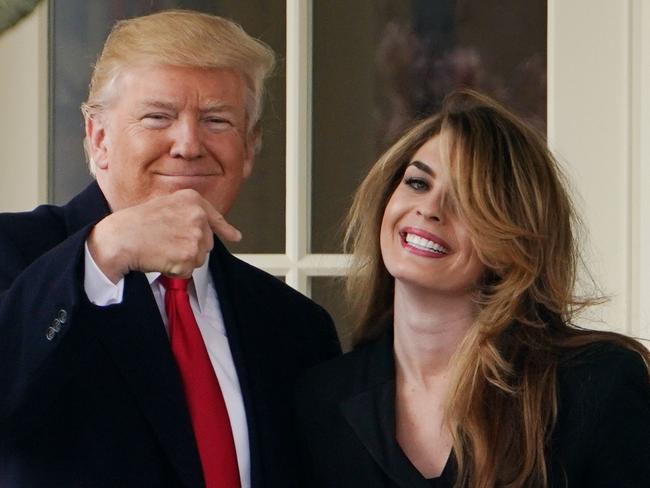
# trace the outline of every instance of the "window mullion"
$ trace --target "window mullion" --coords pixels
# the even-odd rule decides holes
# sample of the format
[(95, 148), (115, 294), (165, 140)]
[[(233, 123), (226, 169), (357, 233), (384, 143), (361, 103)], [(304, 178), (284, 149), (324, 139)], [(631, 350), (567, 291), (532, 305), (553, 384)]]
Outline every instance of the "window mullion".
[(310, 0), (287, 0), (286, 95), (287, 104), (286, 143), (286, 253), (292, 269), (287, 275), (287, 283), (304, 293), (308, 293), (308, 285), (298, 268), (298, 261), (309, 253), (311, 182), (311, 53), (312, 8)]

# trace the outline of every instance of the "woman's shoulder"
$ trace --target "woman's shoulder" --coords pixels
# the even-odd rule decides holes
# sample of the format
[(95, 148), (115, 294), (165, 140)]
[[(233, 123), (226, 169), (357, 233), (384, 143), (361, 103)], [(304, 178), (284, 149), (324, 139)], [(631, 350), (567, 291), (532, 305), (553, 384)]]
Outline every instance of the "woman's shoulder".
[(633, 381), (650, 388), (648, 369), (642, 356), (636, 351), (614, 342), (606, 341), (598, 341), (582, 347), (568, 350), (561, 353), (558, 365), (558, 376), (560, 383), (569, 386), (596, 384), (601, 388), (609, 384), (615, 384), (624, 381)]
[(583, 480), (578, 486), (650, 486), (645, 483), (650, 477), (650, 384), (647, 366), (641, 353), (614, 342), (602, 341), (564, 352), (558, 365), (557, 418), (551, 442), (552, 473), (555, 478), (566, 476), (568, 480)]
[(352, 395), (363, 391), (378, 383), (394, 380), (394, 362), (392, 352), (392, 334), (389, 338), (385, 335), (374, 341), (366, 344), (342, 355), (322, 363), (310, 369), (299, 379), (296, 389), (296, 395), (299, 400), (322, 403), (337, 402)]
[(585, 426), (593, 422), (597, 424), (625, 414), (626, 409), (630, 414), (635, 409), (645, 415), (650, 414), (650, 378), (647, 366), (642, 355), (636, 351), (614, 342), (600, 341), (577, 349), (565, 351), (558, 364), (558, 419)]

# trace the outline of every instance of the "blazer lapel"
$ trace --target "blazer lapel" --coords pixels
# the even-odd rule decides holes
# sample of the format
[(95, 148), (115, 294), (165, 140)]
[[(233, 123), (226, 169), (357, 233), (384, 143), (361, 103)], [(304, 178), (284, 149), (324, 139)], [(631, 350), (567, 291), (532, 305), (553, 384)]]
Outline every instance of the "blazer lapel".
[(392, 344), (392, 334), (387, 333), (370, 347), (367, 368), (366, 389), (349, 397), (340, 404), (341, 412), (361, 442), (378, 465), (393, 482), (403, 488), (429, 488), (428, 483), (406, 457), (396, 440), (395, 413), (395, 380)]

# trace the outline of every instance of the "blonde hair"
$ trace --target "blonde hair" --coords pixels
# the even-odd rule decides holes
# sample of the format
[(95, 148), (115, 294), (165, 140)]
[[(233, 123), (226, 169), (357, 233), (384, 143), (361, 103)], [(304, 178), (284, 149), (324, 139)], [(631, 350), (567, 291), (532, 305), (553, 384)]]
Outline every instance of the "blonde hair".
[(373, 340), (391, 324), (394, 281), (382, 263), (379, 234), (383, 211), (417, 148), (436, 135), (444, 135), (451, 182), (450, 195), (457, 203), (459, 215), (468, 227), (475, 247), (487, 270), (475, 294), (479, 310), (475, 324), (455, 355), (453, 386), (447, 408), (458, 466), (457, 486), (484, 488), (495, 486), (546, 486), (546, 445), (557, 415), (556, 370), (561, 351), (600, 341), (612, 341), (639, 353), (649, 365), (650, 353), (636, 341), (618, 334), (583, 330), (571, 324), (577, 311), (600, 300), (573, 294), (580, 253), (574, 235), (578, 223), (562, 172), (541, 135), (494, 101), (471, 90), (461, 90), (447, 96), (439, 113), (419, 122), (380, 157), (359, 188), (348, 216), (344, 248), (352, 255), (352, 268), (347, 281), (347, 294), (357, 323), (352, 341), (357, 345)]
[(88, 99), (81, 107), (85, 117), (91, 117), (105, 109), (110, 103), (112, 85), (122, 71), (132, 66), (141, 65), (162, 64), (206, 68), (231, 68), (242, 76), (246, 85), (246, 101), (247, 129), (249, 133), (257, 128), (261, 116), (265, 81), (272, 71), (275, 63), (275, 54), (266, 44), (248, 35), (237, 23), (221, 17), (197, 12), (182, 10), (168, 10), (149, 15), (120, 21), (114, 25), (95, 64), (90, 83)]

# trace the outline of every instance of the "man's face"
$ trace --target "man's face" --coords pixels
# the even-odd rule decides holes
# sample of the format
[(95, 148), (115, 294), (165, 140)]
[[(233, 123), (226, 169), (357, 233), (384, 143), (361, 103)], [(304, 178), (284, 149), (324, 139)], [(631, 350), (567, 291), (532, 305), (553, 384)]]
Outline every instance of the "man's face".
[(130, 68), (122, 72), (115, 81), (108, 108), (96, 117), (87, 120), (86, 130), (99, 184), (113, 210), (136, 205), (154, 197), (189, 188), (196, 190), (223, 215), (230, 209), (242, 183), (252, 170), (254, 142), (246, 135), (245, 84), (240, 74), (228, 69), (206, 69), (167, 65), (154, 65)]

